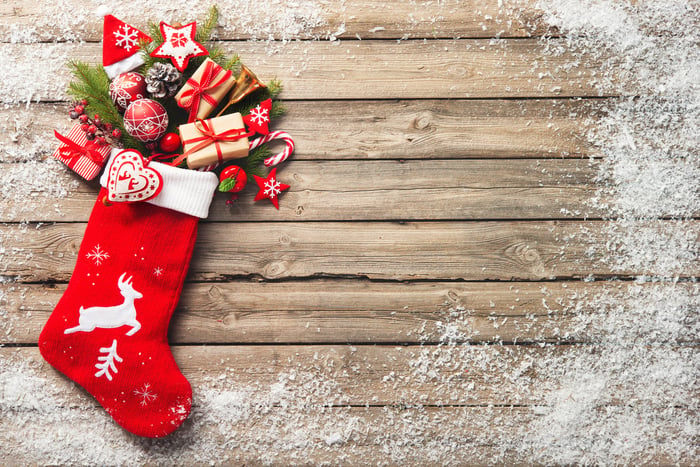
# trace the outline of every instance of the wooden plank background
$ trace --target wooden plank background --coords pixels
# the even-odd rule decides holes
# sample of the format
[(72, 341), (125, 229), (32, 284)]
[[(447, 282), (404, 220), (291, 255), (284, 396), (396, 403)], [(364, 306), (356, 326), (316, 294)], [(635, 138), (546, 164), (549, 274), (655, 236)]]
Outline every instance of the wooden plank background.
[[(654, 271), (618, 270), (606, 262), (605, 214), (591, 205), (601, 155), (586, 140), (586, 131), (605, 111), (608, 96), (600, 96), (595, 86), (599, 62), (572, 61), (571, 54), (544, 55), (545, 47), (567, 47), (564, 39), (543, 45), (538, 36), (546, 32), (531, 1), (516, 12), (506, 12), (499, 1), (434, 2), (430, 16), (411, 1), (345, 2), (343, 10), (325, 4), (325, 23), (292, 38), (297, 42), (251, 42), (249, 33), (219, 29), (220, 39), (261, 77), (282, 79), (287, 113), (278, 124), (298, 140), (294, 159), (281, 167), (279, 176), (293, 187), (280, 198), (280, 210), (253, 202), (250, 191), (231, 207), (217, 194), (208, 220), (202, 222), (187, 284), (169, 331), (175, 357), (195, 389), (225, 371), (237, 373), (241, 385), (261, 387), (275, 383), (280, 374), (302, 369), (335, 380), (343, 397), (333, 409), (348, 412), (392, 435), (388, 415), (395, 405), (423, 406), (424, 414), (456, 425), (465, 412), (487, 414), (494, 430), (515, 436), (518, 421), (558, 383), (539, 374), (537, 368), (570, 354), (590, 352), (597, 345), (584, 323), (592, 310), (570, 306), (578, 297), (621, 289), (629, 278)], [(0, 236), (5, 244), (0, 273), (15, 280), (0, 287), (4, 310), (0, 357), (41, 361), (36, 345), (40, 330), (69, 280), (97, 188), (65, 170), (56, 183), (72, 187), (69, 197), (54, 199), (46, 192), (26, 193), (32, 199), (8, 198), (0, 205)], [(22, 158), (47, 159), (41, 144), (54, 128), (67, 129), (65, 94), (48, 90), (30, 107), (0, 109), (0, 184), (12, 187)], [(492, 353), (501, 368), (513, 369), (528, 361), (528, 384), (513, 382), (495, 368), (475, 368), (466, 377), (455, 367), (453, 394), (444, 394), (440, 381), (416, 379), (410, 364), (422, 351), (441, 353), (440, 324), (454, 308), (470, 310), (466, 319), (459, 323), (473, 353)], [(14, 28), (28, 28), (69, 58), (98, 62), (101, 55), (101, 21), (92, 18), (75, 33), (84, 43), (65, 42), (65, 31), (49, 21), (41, 4), (13, 1), (0, 4), (2, 38)], [(375, 454), (380, 432), (374, 438), (321, 450), (308, 462), (355, 464)], [(46, 365), (39, 370), (66, 402), (99, 417), (99, 407)], [(475, 465), (496, 457), (505, 464), (523, 459), (486, 443), (459, 458)], [(46, 44), (2, 44), (3, 53), (15, 59)], [(0, 419), (1, 433), (44, 429), (39, 416), (32, 427)], [(245, 465), (262, 462), (255, 454), (232, 445), (227, 454)], [(606, 283), (581, 281), (589, 276), (618, 278)], [(61, 9), (82, 8), (82, 2), (66, 0)], [(10, 451), (3, 451), (0, 463), (16, 463)], [(145, 15), (126, 15), (123, 19), (139, 25)], [(20, 463), (42, 463), (41, 452)], [(426, 459), (407, 458), (405, 464), (425, 465)], [(474, 436), (474, 429), (464, 425), (464, 437)], [(399, 383), (385, 380), (390, 370)], [(68, 79), (64, 68), (56, 79)], [(270, 33), (281, 40), (284, 30)], [(339, 40), (313, 40), (331, 35)], [(462, 391), (472, 383), (477, 391)], [(185, 456), (181, 463), (198, 462)], [(321, 354), (325, 365), (314, 363)]]

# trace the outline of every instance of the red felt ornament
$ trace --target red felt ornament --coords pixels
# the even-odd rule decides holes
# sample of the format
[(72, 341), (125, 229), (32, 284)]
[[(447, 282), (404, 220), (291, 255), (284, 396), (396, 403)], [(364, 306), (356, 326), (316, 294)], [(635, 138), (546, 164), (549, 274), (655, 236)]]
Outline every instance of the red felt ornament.
[(113, 78), (122, 73), (135, 69), (144, 64), (144, 61), (139, 52), (140, 48), (140, 42), (150, 42), (153, 40), (141, 31), (127, 24), (111, 15), (104, 16), (103, 49), (103, 64), (105, 71), (109, 78)]
[(109, 84), (109, 95), (113, 102), (120, 112), (124, 112), (131, 102), (136, 100), (145, 98), (147, 95), (145, 78), (141, 74), (134, 72), (127, 72), (119, 75)]
[(279, 182), (276, 177), (276, 172), (277, 168), (273, 168), (266, 179), (255, 175), (253, 175), (260, 189), (254, 200), (257, 201), (263, 199), (269, 199), (278, 210), (279, 208), (278, 197), (281, 192), (290, 188), (290, 186)]
[(208, 55), (208, 52), (203, 45), (195, 41), (196, 25), (196, 21), (181, 27), (174, 27), (161, 21), (159, 28), (165, 41), (149, 55), (154, 57), (165, 58), (170, 58), (177, 69), (182, 72), (186, 69), (190, 58), (201, 56)]
[(139, 141), (144, 142), (152, 142), (161, 138), (166, 132), (168, 125), (168, 116), (164, 107), (159, 103), (153, 100), (147, 99), (140, 99), (131, 103), (127, 108), (124, 114), (124, 128), (130, 135)]
[(267, 99), (251, 110), (249, 114), (243, 117), (243, 120), (249, 130), (266, 136), (269, 132), (268, 125), (270, 121), (271, 104), (272, 104), (271, 99)]

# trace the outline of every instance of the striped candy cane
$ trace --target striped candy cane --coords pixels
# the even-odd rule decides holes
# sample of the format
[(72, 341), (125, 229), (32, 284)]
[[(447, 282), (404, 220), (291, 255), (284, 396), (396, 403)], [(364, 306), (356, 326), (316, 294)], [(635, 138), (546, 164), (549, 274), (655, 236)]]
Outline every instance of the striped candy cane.
[(285, 141), (286, 145), (285, 149), (281, 152), (275, 155), (269, 157), (264, 160), (264, 165), (268, 167), (274, 166), (288, 159), (294, 150), (295, 144), (293, 140), (289, 134), (283, 131), (275, 131), (251, 141), (249, 149), (254, 149), (270, 141), (280, 139)]

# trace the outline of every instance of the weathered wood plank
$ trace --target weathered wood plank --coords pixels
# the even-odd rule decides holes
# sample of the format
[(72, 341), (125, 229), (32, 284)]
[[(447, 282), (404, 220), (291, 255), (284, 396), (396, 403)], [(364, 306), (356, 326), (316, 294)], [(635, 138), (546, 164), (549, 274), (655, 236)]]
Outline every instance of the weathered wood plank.
[[(218, 194), (210, 210), (209, 221), (324, 220), (375, 220), (528, 219), (563, 219), (600, 217), (602, 213), (590, 207), (590, 199), (596, 195), (595, 178), (597, 162), (571, 160), (506, 160), (495, 163), (491, 160), (372, 161), (332, 161), (314, 162), (293, 160), (282, 165), (278, 173), (281, 180), (293, 186), (281, 196), (280, 210), (271, 217), (268, 209), (260, 209), (262, 204), (254, 201), (257, 186), (251, 178), (250, 185), (233, 206), (226, 205), (227, 194)], [(16, 192), (5, 190), (9, 197), (0, 206), (0, 220), (7, 222), (26, 221), (87, 221), (98, 192), (96, 183), (85, 183), (63, 166), (42, 164), (48, 166), (34, 168), (55, 184), (75, 187), (68, 196), (56, 199), (44, 191), (35, 194), (30, 204), (20, 187)], [(7, 187), (24, 182), (17, 179), (16, 164), (1, 164), (0, 169), (0, 185)]]
[[(332, 345), (271, 345), (209, 346), (172, 346), (173, 355), (182, 372), (195, 388), (207, 386), (210, 381), (226, 380), (240, 388), (256, 391), (268, 391), (281, 383), (291, 393), (303, 391), (311, 381), (320, 394), (309, 391), (309, 404), (327, 404), (343, 406), (394, 405), (544, 405), (548, 394), (558, 389), (568, 369), (567, 362), (592, 362), (599, 358), (599, 350), (595, 346), (483, 345), (439, 346)], [(34, 370), (39, 377), (46, 379), (60, 397), (70, 401), (75, 388), (69, 380), (44, 362)], [(36, 346), (13, 348), (0, 348), (0, 359), (41, 363), (42, 359)], [(620, 398), (618, 388), (609, 387), (609, 398), (599, 397), (613, 405), (628, 403)], [(690, 360), (695, 359), (700, 351), (697, 347), (676, 348)], [(650, 361), (664, 352), (658, 348), (649, 350)], [(700, 397), (700, 387), (693, 392)], [(659, 378), (655, 378), (656, 384), (662, 384)]]
[[(592, 222), (527, 221), (513, 222), (322, 223), (204, 223), (200, 227), (189, 275), (191, 279), (211, 279), (253, 275), (271, 279), (334, 276), (346, 276), (393, 280), (451, 280), (455, 279), (474, 280), (530, 280), (608, 275), (614, 272), (601, 259), (605, 257), (604, 222)], [(14, 248), (4, 250), (2, 274), (26, 281), (66, 280), (70, 277), (86, 224), (3, 225), (0, 229), (0, 238)], [(615, 270), (618, 275), (654, 273), (649, 271)], [(694, 269), (685, 272), (696, 275), (700, 270)]]
[[(484, 1), (470, 0), (455, 2), (411, 2), (392, 0), (379, 4), (368, 0), (355, 0), (351, 2), (331, 1), (268, 5), (236, 3), (232, 5), (220, 4), (221, 16), (218, 37), (225, 40), (256, 39), (281, 39), (288, 40), (337, 37), (355, 39), (401, 38), (510, 37), (528, 37), (542, 32), (544, 28), (538, 21), (540, 12), (534, 8), (535, 1), (520, 1), (517, 8), (507, 8), (501, 1), (493, 0)], [(22, 30), (24, 40), (29, 37), (46, 41), (67, 39), (99, 42), (102, 38), (102, 18), (85, 10), (85, 4), (75, 0), (66, 1), (56, 4), (24, 2), (12, 0), (0, 3), (0, 31), (5, 42), (10, 37), (19, 36), (18, 30)], [(184, 12), (170, 8), (164, 11), (159, 7), (131, 1), (114, 6), (112, 13), (135, 27), (146, 28), (148, 21), (186, 22), (204, 19), (207, 5), (202, 2)]]
[[(135, 464), (199, 465), (218, 463), (252, 466), (367, 465), (369, 460), (386, 467), (414, 465), (552, 465), (552, 458), (573, 457), (556, 446), (523, 442), (527, 435), (536, 433), (542, 427), (545, 409), (526, 407), (380, 407), (254, 406), (256, 396), (237, 392), (234, 385), (223, 389), (219, 403), (195, 408), (189, 419), (173, 435), (155, 442), (131, 436), (117, 426), (101, 408), (81, 404), (79, 409), (56, 407), (47, 412), (35, 408), (20, 410), (0, 420), (0, 443), (14, 448), (0, 452), (0, 461), (3, 465), (36, 464), (101, 464), (117, 458)], [(661, 436), (654, 445), (631, 453), (623, 452), (618, 460), (636, 464), (667, 465), (693, 465), (696, 458), (690, 449), (680, 453), (668, 440), (679, 431), (664, 422)], [(667, 419), (669, 412), (681, 419), (690, 419), (698, 414), (686, 409), (664, 409), (658, 411)], [(630, 409), (606, 407), (598, 410), (609, 415)], [(62, 423), (63, 430), (56, 430), (56, 423)], [(45, 452), (48, 443), (55, 449)], [(71, 425), (68, 433), (65, 424), (68, 420)]]
[[(327, 101), (321, 102), (289, 101), (284, 103), (288, 113), (276, 122), (276, 129), (283, 129), (293, 135), (296, 143), (295, 160), (331, 159), (369, 159), (470, 158), (541, 158), (595, 156), (599, 155), (585, 138), (586, 130), (606, 106), (605, 100), (473, 100), (365, 101), (361, 102)], [(71, 123), (66, 114), (66, 104), (32, 104), (30, 108), (0, 109), (0, 159), (4, 161), (36, 159), (48, 155), (55, 147), (52, 130), (68, 131)]]
[[(335, 222), (277, 223), (204, 223), (200, 227), (189, 275), (191, 279), (225, 279), (231, 276), (259, 276), (269, 279), (336, 276), (362, 277), (391, 280), (525, 280), (579, 278), (590, 276), (657, 274), (651, 270), (614, 269), (604, 260), (609, 254), (605, 240), (605, 229), (613, 226), (605, 222), (524, 221), (520, 222), (437, 222), (395, 223)], [(0, 238), (13, 248), (4, 250), (1, 274), (24, 281), (69, 280), (85, 228), (85, 223), (66, 224), (37, 224), (5, 225), (0, 228)], [(692, 276), (700, 275), (700, 263), (681, 274)], [(699, 221), (689, 221), (689, 226), (695, 226)]]
[[(178, 308), (174, 313), (170, 328), (170, 340), (173, 344), (240, 343), (406, 343), (439, 342), (450, 331), (450, 340), (456, 342), (589, 342), (596, 337), (589, 334), (590, 314), (595, 312), (589, 300), (604, 294), (623, 293), (627, 285), (621, 282), (511, 283), (378, 283), (350, 281), (317, 280), (315, 281), (270, 283), (261, 282), (189, 283), (185, 285)], [(30, 344), (37, 342), (40, 331), (66, 288), (66, 284), (10, 284), (0, 287), (0, 342)], [(678, 289), (688, 290), (691, 284), (677, 284)], [(656, 284), (644, 284), (644, 289), (657, 288)]]
[[(603, 59), (575, 57), (571, 54), (545, 55), (545, 45), (534, 39), (508, 39), (499, 41), (465, 40), (402, 41), (300, 42), (285, 43), (269, 50), (268, 45), (255, 42), (235, 42), (224, 45), (229, 54), (238, 53), (242, 61), (251, 67), (261, 79), (279, 78), (284, 84), (283, 99), (369, 99), (446, 98), (450, 99), (496, 97), (510, 98), (573, 97), (600, 96), (594, 80)], [(56, 54), (93, 63), (101, 57), (100, 44), (58, 44)], [(70, 79), (68, 70), (63, 65), (51, 80), (54, 85), (38, 91), (33, 100), (63, 100), (66, 96), (60, 91)], [(35, 60), (43, 44), (7, 44), (3, 46), (8, 57), (20, 64)]]

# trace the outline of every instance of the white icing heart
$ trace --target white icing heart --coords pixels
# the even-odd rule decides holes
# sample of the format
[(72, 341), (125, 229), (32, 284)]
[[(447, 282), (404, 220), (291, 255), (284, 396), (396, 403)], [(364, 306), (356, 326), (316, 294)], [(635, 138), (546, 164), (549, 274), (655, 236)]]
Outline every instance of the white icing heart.
[(124, 150), (115, 156), (110, 166), (107, 180), (108, 200), (115, 202), (127, 202), (144, 201), (157, 196), (162, 187), (162, 177), (157, 171), (144, 165), (144, 158), (139, 152), (132, 150)]

